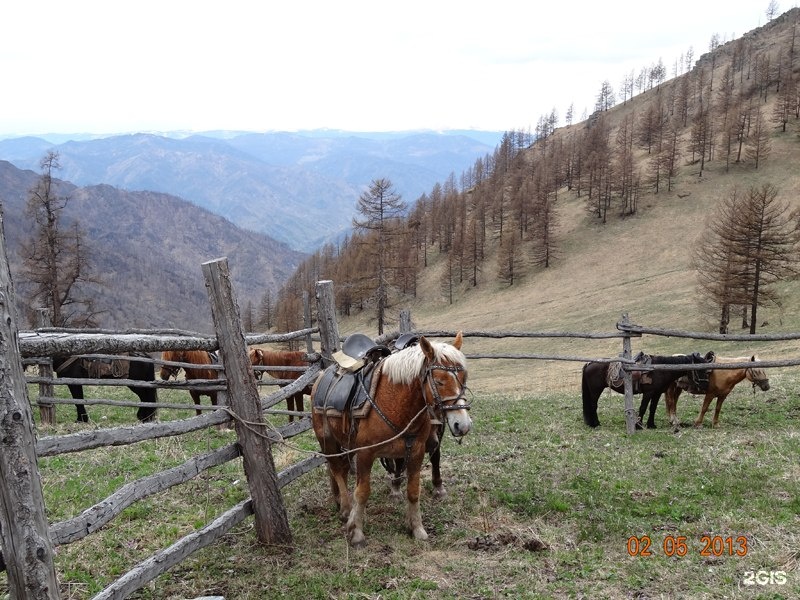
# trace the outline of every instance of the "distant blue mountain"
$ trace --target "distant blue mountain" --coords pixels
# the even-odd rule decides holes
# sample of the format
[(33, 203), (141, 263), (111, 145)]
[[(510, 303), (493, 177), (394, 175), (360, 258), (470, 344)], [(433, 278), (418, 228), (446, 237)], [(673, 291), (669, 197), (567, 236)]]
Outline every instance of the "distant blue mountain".
[(29, 137), (0, 140), (0, 157), (20, 168), (38, 171), (41, 158), (50, 148), (59, 152), (61, 167), (57, 177), (81, 186), (107, 184), (127, 190), (146, 190), (172, 194), (225, 217), (240, 227), (260, 232), (306, 253), (349, 230), (358, 197), (373, 179), (384, 177), (392, 181), (396, 190), (410, 204), (454, 173), (457, 177), (478, 159), (493, 152), (503, 133), (473, 132), (359, 133), (325, 130), (288, 133), (211, 132), (189, 135), (184, 133), (120, 135), (55, 142), (43, 138)]

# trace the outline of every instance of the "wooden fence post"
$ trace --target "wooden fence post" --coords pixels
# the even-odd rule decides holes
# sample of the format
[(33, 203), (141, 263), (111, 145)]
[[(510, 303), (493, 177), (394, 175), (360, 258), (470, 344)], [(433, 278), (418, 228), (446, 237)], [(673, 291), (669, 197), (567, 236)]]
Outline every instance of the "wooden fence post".
[(258, 390), (249, 359), (237, 302), (231, 284), (227, 260), (222, 258), (204, 263), (202, 267), (211, 305), (213, 319), (227, 380), (229, 405), (235, 416), (234, 420), (236, 431), (242, 451), (243, 463), (252, 499), (257, 537), (260, 542), (272, 545), (282, 545), (289, 551), (292, 540), (285, 507), (278, 483), (270, 442), (266, 435)]
[[(43, 403), (40, 399), (39, 404), (40, 417), (42, 425), (54, 425), (56, 421), (56, 412), (55, 405), (51, 403)], [(47, 308), (37, 308), (37, 326), (41, 328), (53, 326)], [(45, 363), (40, 363), (38, 366), (39, 375), (43, 378), (53, 380), (52, 358)], [(54, 387), (51, 381), (39, 384), (39, 397), (54, 397)]]
[(335, 316), (335, 299), (333, 289), (333, 282), (329, 280), (322, 280), (317, 282), (315, 288), (318, 311), (318, 323), (320, 331), (321, 343), (321, 355), (330, 361), (333, 354), (341, 349), (340, 342), (340, 336), (337, 322)]
[[(310, 330), (312, 327), (312, 323), (310, 303), (309, 292), (306, 290), (303, 291), (304, 319), (304, 328)], [(310, 331), (306, 336), (306, 352), (311, 355), (314, 351), (312, 337)]]
[(59, 590), (53, 559), (53, 546), (49, 536), (40, 477), (38, 468), (32, 415), (20, 356), (14, 291), (8, 264), (2, 214), (0, 213), (0, 412), (0, 539), (8, 577), (8, 590), (12, 599), (59, 599)]
[[(627, 433), (632, 434), (636, 432), (637, 415), (633, 403), (633, 396), (632, 375), (627, 366), (623, 366), (624, 380), (624, 412), (625, 416)], [(623, 337), (623, 347), (622, 358), (630, 360), (632, 355), (631, 348), (631, 342), (629, 334)], [(621, 322), (625, 325), (629, 324), (628, 313), (623, 313)]]

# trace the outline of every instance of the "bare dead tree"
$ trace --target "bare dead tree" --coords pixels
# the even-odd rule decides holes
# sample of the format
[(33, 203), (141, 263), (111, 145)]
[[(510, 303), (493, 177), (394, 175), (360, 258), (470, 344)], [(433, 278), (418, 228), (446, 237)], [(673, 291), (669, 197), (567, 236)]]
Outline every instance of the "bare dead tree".
[(34, 188), (30, 190), (26, 206), (26, 215), (34, 225), (31, 237), (21, 243), (22, 276), (30, 288), (29, 298), (30, 306), (38, 305), (49, 309), (53, 325), (59, 327), (95, 327), (98, 314), (93, 298), (87, 294), (90, 284), (101, 284), (100, 278), (94, 275), (91, 268), (90, 253), (84, 234), (78, 222), (66, 228), (62, 222), (62, 215), (69, 201), (69, 197), (59, 195), (57, 183), (53, 177), (53, 172), (60, 168), (58, 153), (50, 150), (40, 162), (41, 174)]

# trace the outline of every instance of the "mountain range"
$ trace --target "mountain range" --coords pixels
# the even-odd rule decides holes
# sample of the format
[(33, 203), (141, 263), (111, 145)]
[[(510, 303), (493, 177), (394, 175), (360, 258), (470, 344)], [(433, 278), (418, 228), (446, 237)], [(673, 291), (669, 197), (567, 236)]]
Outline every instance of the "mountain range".
[[(58, 195), (70, 198), (64, 213), (64, 227), (77, 220), (85, 231), (95, 270), (105, 284), (93, 290), (104, 328), (175, 328), (206, 332), (211, 330), (211, 317), (200, 266), (205, 261), (227, 256), (241, 310), (250, 305), (257, 308), (267, 290), (274, 296), (310, 250), (349, 231), (360, 189), (375, 177), (390, 177), (399, 193), (411, 201), (451, 175), (460, 172), (492, 148), (465, 134), (349, 134), (345, 132), (319, 132), (272, 134), (213, 132), (188, 136), (136, 134), (54, 142), (44, 138), (29, 137), (0, 140), (0, 199), (12, 276), (22, 285), (20, 244), (31, 231), (24, 214), (25, 203), (39, 176), (39, 161), (50, 149), (59, 152)], [(17, 285), (19, 303), (23, 286)]]
[(57, 176), (78, 186), (106, 184), (125, 190), (148, 190), (177, 196), (228, 219), (243, 229), (260, 232), (305, 253), (349, 231), (358, 197), (374, 178), (390, 178), (397, 192), (410, 203), (453, 174), (460, 174), (478, 158), (492, 152), (503, 133), (479, 132), (436, 132), (362, 134), (334, 131), (316, 131), (295, 133), (208, 132), (186, 136), (144, 133), (62, 141), (54, 142), (42, 137), (23, 137), (0, 140), (0, 158), (22, 169), (38, 170), (39, 161), (48, 150), (58, 151), (61, 167)]

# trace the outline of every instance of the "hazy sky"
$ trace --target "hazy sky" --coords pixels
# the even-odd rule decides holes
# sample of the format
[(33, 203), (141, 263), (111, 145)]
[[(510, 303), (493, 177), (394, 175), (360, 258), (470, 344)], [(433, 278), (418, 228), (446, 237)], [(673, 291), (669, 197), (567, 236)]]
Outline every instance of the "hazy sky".
[[(378, 0), (216, 0), (41, 0), (29, 2), (8, 0), (0, 13), (0, 135), (21, 134), (236, 129), (258, 131), (327, 128), (363, 131), (422, 129), (533, 129), (540, 117), (556, 109), (561, 125), (569, 105), (574, 102), (576, 120), (592, 107), (604, 79), (617, 91), (624, 75), (663, 60), (670, 78), (676, 61), (692, 47), (695, 59), (707, 51), (713, 34), (726, 42), (764, 24), (769, 0), (675, 0), (655, 4), (638, 0), (567, 0), (544, 2), (529, 0), (440, 0), (389, 2)], [(779, 14), (797, 4), (779, 1)]]

